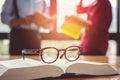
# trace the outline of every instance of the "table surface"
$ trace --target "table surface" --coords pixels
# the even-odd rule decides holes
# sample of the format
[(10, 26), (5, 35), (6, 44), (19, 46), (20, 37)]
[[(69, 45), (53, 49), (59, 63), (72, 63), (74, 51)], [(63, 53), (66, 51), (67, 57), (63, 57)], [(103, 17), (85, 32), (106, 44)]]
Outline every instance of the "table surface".
[[(80, 59), (83, 60), (87, 61), (100, 62), (106, 63), (106, 62), (110, 64), (111, 66), (116, 67), (119, 72), (120, 72), (120, 56), (108, 56), (110, 57), (104, 56), (80, 56)], [(54, 80), (120, 80), (120, 75), (116, 75), (112, 76), (79, 76), (72, 78), (65, 78), (51, 79)], [(11, 55), (13, 56), (7, 55), (0, 55), (0, 61), (5, 60), (13, 59), (22, 58), (22, 56), (18, 55), (20, 56), (16, 55)], [(40, 57), (39, 56), (35, 56), (31, 55), (33, 56), (26, 56), (32, 59), (39, 60), (40, 60)]]

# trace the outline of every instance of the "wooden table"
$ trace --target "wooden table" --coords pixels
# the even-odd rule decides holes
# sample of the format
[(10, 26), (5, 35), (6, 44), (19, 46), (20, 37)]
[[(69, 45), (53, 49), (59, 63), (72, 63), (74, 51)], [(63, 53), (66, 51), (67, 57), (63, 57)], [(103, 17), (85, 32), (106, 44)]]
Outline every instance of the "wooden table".
[[(108, 57), (104, 56), (80, 56), (80, 59), (88, 61), (99, 62), (101, 62), (106, 63), (106, 62), (113, 66), (117, 68), (120, 73), (120, 56), (112, 56)], [(82, 76), (71, 78), (65, 78), (51, 79), (54, 80), (120, 80), (120, 75), (116, 75), (112, 76)], [(4, 60), (13, 59), (22, 58), (22, 56), (14, 56), (4, 55), (0, 55), (0, 60)], [(32, 59), (39, 60), (40, 60), (40, 57), (36, 56), (32, 56), (34, 55), (30, 56), (26, 56)]]

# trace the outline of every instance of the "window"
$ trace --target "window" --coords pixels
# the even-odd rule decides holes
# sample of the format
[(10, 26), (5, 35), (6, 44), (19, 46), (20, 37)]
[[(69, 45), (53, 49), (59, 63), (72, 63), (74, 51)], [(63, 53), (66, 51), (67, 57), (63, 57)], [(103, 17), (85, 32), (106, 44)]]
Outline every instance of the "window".
[[(57, 21), (55, 27), (57, 34), (58, 37), (60, 34), (60, 38), (58, 38), (57, 39), (56, 34), (51, 36), (51, 34), (50, 33), (46, 33), (45, 35), (48, 35), (46, 36), (45, 37), (43, 33), (43, 35), (45, 40), (42, 41), (42, 45), (43, 47), (45, 46), (52, 45), (50, 46), (55, 46), (57, 45), (53, 45), (60, 42), (60, 46), (58, 46), (59, 44), (57, 46), (59, 47), (64, 47), (62, 46), (66, 47), (68, 45), (79, 45), (79, 40), (74, 40), (74, 43), (72, 40), (74, 39), (70, 40), (69, 41), (66, 37), (68, 36), (63, 37), (65, 38), (62, 37), (60, 28), (64, 20), (66, 15), (77, 15), (75, 9), (76, 11), (76, 5), (78, 5), (80, 0), (44, 0), (47, 2), (47, 6), (49, 10), (50, 8), (50, 14), (58, 13), (57, 14)], [(111, 40), (110, 41), (110, 46), (114, 46), (113, 45), (114, 43), (115, 45), (114, 44), (115, 48), (117, 43), (115, 42), (117, 41), (113, 41), (114, 40), (119, 40), (118, 37), (117, 32), (119, 28), (117, 27), (120, 27), (116, 24), (118, 24), (117, 21), (118, 23), (117, 18), (118, 20), (117, 13), (118, 8), (119, 4), (118, 6), (117, 4), (119, 0), (108, 0), (111, 2), (113, 14), (113, 18), (109, 31), (111, 36), (112, 32), (114, 34), (112, 38), (112, 41)], [(1, 38), (0, 43), (0, 49), (3, 49), (1, 50), (0, 50), (0, 54), (3, 53), (9, 52), (8, 51), (8, 45), (9, 43), (8, 34), (10, 31), (10, 30), (9, 26), (6, 25), (1, 23), (1, 20), (0, 23), (0, 40)], [(95, 0), (83, 0), (84, 2), (84, 4), (85, 6), (89, 4), (93, 1)], [(0, 14), (2, 10), (2, 6), (5, 0), (0, 0)], [(81, 15), (85, 20), (87, 16), (86, 15), (86, 14), (83, 14)], [(44, 33), (45, 32), (49, 30), (41, 29), (40, 31)], [(58, 39), (64, 39), (61, 41)], [(67, 39), (67, 42), (64, 40)], [(51, 39), (51, 43), (50, 41), (49, 39)], [(58, 40), (59, 41), (56, 41), (54, 40)], [(5, 35), (2, 34), (6, 33), (5, 34)], [(111, 49), (111, 48), (112, 47), (108, 48)], [(115, 52), (117, 51), (112, 51)], [(116, 37), (117, 35), (117, 39)], [(47, 42), (46, 40), (47, 38)], [(119, 45), (118, 47), (120, 47)], [(54, 38), (51, 38), (52, 37)]]
[(109, 30), (110, 33), (117, 33), (117, 0), (110, 0), (112, 7), (113, 20), (112, 21), (111, 26)]
[[(76, 4), (77, 6), (80, 0), (57, 0), (57, 30), (59, 33), (60, 29), (60, 28), (65, 18), (65, 16), (73, 15), (77, 15), (76, 12)], [(110, 29), (109, 30), (110, 33), (116, 33), (117, 31), (117, 18), (116, 20), (117, 16), (117, 0), (110, 0), (112, 7), (113, 14), (113, 18)], [(10, 30), (10, 28), (6, 25), (1, 23), (1, 20), (0, 23), (0, 33), (5, 32), (9, 32)], [(5, 0), (0, 0), (0, 14), (2, 10), (2, 6)], [(84, 1), (84, 5), (87, 5), (93, 1), (95, 0), (89, 0), (91, 1), (82, 0)], [(47, 6), (49, 9), (50, 5), (50, 0), (46, 0)], [(86, 18), (86, 14), (82, 14), (83, 18)]]
[[(57, 18), (58, 16), (57, 23), (57, 29), (59, 33), (60, 29), (60, 28), (65, 18), (65, 16), (73, 15), (77, 15), (76, 11), (76, 7), (79, 3), (80, 0), (57, 0)], [(117, 0), (110, 0), (112, 7), (113, 18), (109, 31), (111, 33), (116, 33), (117, 31)], [(95, 0), (89, 0), (91, 1), (85, 0), (83, 0), (83, 6), (86, 6), (93, 2)], [(87, 15), (86, 17), (86, 14), (81, 14), (81, 17), (85, 19), (86, 19)]]

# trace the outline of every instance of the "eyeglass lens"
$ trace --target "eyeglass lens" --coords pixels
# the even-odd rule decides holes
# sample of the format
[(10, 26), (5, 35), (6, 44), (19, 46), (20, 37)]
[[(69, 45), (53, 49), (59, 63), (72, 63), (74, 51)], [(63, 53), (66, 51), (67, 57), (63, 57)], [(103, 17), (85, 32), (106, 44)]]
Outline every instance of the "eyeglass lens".
[(66, 49), (66, 51), (65, 55), (67, 60), (72, 61), (76, 60), (79, 56), (80, 51), (79, 47), (70, 47)]
[(44, 49), (42, 53), (42, 58), (44, 62), (50, 63), (56, 61), (56, 60), (58, 57), (58, 53), (57, 49), (53, 48), (46, 48), (48, 49)]

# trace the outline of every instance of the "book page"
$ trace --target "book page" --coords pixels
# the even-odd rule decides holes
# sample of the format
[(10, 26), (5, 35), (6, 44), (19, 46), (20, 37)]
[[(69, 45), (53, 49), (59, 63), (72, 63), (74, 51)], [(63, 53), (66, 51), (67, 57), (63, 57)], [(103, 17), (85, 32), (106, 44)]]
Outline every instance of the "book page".
[(15, 68), (28, 67), (37, 66), (41, 63), (39, 61), (35, 60), (34, 60), (27, 58), (24, 60), (21, 58), (17, 59), (11, 60), (0, 61), (0, 65), (1, 64), (7, 67), (8, 68)]
[(5, 73), (5, 72), (9, 69), (3, 65), (0, 64), (0, 76)]
[(113, 68), (113, 67), (106, 63), (99, 63), (84, 61), (81, 61), (77, 62), (73, 64), (72, 64), (67, 68), (66, 73), (76, 73), (78, 76), (78, 74), (81, 75), (110, 75), (119, 74), (116, 69)]
[[(65, 72), (67, 68), (70, 64), (70, 62), (65, 59), (58, 59), (57, 61), (51, 64), (48, 64), (41, 62), (43, 65), (48, 65), (55, 66), (60, 68)], [(50, 59), (49, 57), (48, 59)]]

